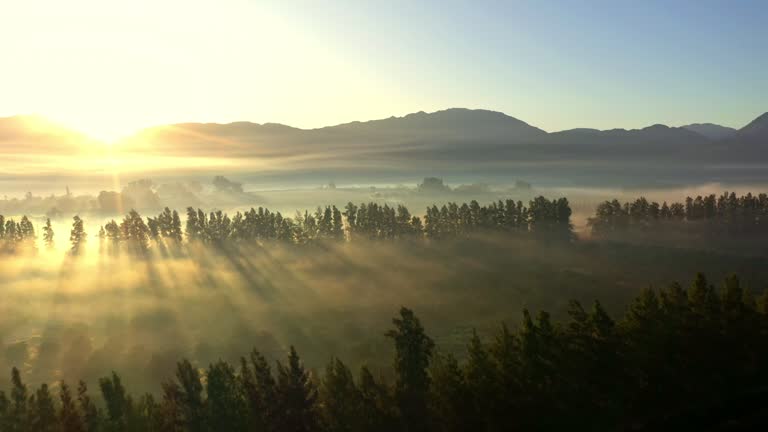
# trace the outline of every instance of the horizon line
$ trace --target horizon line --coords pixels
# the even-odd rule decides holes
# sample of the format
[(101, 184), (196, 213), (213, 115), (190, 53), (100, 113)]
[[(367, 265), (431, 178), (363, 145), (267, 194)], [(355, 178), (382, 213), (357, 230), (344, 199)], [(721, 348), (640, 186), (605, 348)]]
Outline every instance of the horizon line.
[[(431, 115), (449, 111), (479, 111), (497, 114), (522, 122), (529, 126), (540, 130), (548, 134), (584, 129), (585, 130), (605, 131), (622, 130), (628, 131), (639, 130), (659, 125), (674, 128), (680, 128), (692, 125), (713, 125), (738, 130), (748, 125), (753, 121), (767, 114), (768, 112), (760, 113), (748, 120), (740, 127), (727, 126), (709, 121), (701, 121), (679, 125), (673, 125), (658, 122), (641, 127), (631, 128), (617, 127), (606, 129), (601, 129), (583, 126), (579, 127), (549, 131), (539, 127), (532, 123), (501, 111), (485, 108), (450, 107), (431, 111), (422, 110), (410, 112), (399, 116), (393, 115), (387, 117), (375, 118), (364, 120), (354, 120), (317, 127), (297, 127), (284, 123), (269, 121), (261, 123), (251, 120), (215, 121), (187, 121), (153, 124), (139, 127), (122, 139), (126, 139), (143, 131), (157, 128), (187, 125), (214, 125), (225, 126), (237, 124), (249, 124), (259, 126), (280, 126), (302, 131), (314, 131), (348, 125), (361, 124), (396, 119), (404, 119), (410, 116), (422, 114)], [(0, 120), (19, 118), (39, 118), (67, 129), (87, 135), (87, 133), (44, 114), (34, 113), (22, 113), (4, 116), (0, 116)]]

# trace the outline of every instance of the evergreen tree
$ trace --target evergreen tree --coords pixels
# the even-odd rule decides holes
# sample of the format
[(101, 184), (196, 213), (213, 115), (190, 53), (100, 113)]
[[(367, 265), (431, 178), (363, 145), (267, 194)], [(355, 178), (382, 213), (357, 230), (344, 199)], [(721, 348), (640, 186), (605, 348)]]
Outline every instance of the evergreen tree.
[(45, 245), (47, 249), (51, 250), (55, 247), (54, 238), (54, 232), (51, 223), (50, 218), (46, 218), (46, 223), (43, 229), (43, 240)]
[(31, 425), (29, 423), (27, 387), (23, 384), (19, 370), (15, 367), (12, 368), (11, 382), (12, 386), (10, 394), (10, 402), (8, 410), (8, 419), (7, 423), (9, 431), (16, 431), (20, 432), (29, 430)]
[(77, 255), (81, 254), (84, 250), (84, 246), (86, 241), (87, 235), (84, 230), (83, 221), (78, 215), (73, 217), (73, 222), (71, 231), (70, 235), (71, 251), (72, 255)]
[(207, 399), (206, 407), (210, 430), (243, 430), (246, 418), (244, 402), (238, 390), (238, 382), (233, 367), (226, 362), (220, 361), (208, 366), (206, 387)]
[(344, 240), (344, 226), (342, 216), (342, 214), (336, 206), (332, 206), (332, 215), (331, 234), (331, 238), (335, 240)]
[(35, 249), (35, 244), (36, 236), (33, 224), (25, 214), (20, 221), (19, 226), (20, 239), (24, 243), (26, 247)]
[(84, 381), (79, 381), (77, 392), (77, 397), (80, 416), (82, 417), (85, 428), (88, 432), (100, 430), (101, 423), (101, 416), (97, 408), (88, 394), (87, 390), (87, 386)]
[(447, 431), (471, 431), (482, 430), (477, 417), (472, 403), (468, 403), (472, 398), (464, 374), (455, 358), (451, 355), (442, 356), (438, 355), (434, 358), (430, 370), (430, 374), (432, 382), (429, 397), (433, 423), (429, 430)]
[(126, 430), (131, 416), (132, 402), (123, 385), (119, 376), (114, 371), (110, 377), (106, 377), (99, 379), (100, 389), (106, 405), (107, 413), (106, 421), (111, 429), (120, 431)]
[(172, 213), (170, 229), (168, 235), (171, 239), (175, 241), (177, 245), (181, 243), (182, 239), (181, 221), (178, 212), (174, 209)]
[(360, 410), (360, 417), (363, 423), (359, 430), (378, 432), (386, 432), (398, 429), (398, 417), (396, 404), (388, 389), (383, 383), (377, 382), (373, 375), (367, 367), (361, 367), (359, 378)]
[(167, 431), (178, 432), (195, 430), (189, 424), (184, 417), (179, 384), (172, 381), (166, 381), (161, 384), (163, 394), (163, 398), (158, 407), (158, 414), (157, 429), (160, 431)]
[(409, 431), (427, 431), (429, 424), (428, 420), (427, 397), (430, 383), (430, 379), (427, 371), (433, 354), (434, 342), (425, 333), (418, 318), (414, 315), (413, 311), (403, 307), (400, 311), (400, 318), (393, 319), (394, 328), (385, 334), (394, 340), (396, 353), (394, 368), (397, 375), (396, 386), (396, 394), (405, 429)]
[(149, 246), (149, 240), (150, 230), (136, 210), (131, 210), (120, 225), (120, 229), (122, 236), (128, 247), (129, 252), (139, 255), (145, 254), (148, 250)]
[(68, 385), (64, 382), (61, 382), (59, 393), (60, 404), (61, 402), (58, 418), (58, 422), (62, 432), (85, 432), (85, 427)]
[(203, 389), (199, 373), (191, 364), (188, 360), (185, 359), (177, 364), (176, 378), (178, 382), (176, 389), (177, 398), (183, 421), (189, 431), (194, 432), (203, 431), (205, 427), (204, 406), (202, 393)]
[(495, 345), (489, 349), (482, 342), (478, 334), (474, 330), (468, 346), (468, 359), (464, 369), (468, 395), (467, 406), (463, 409), (476, 413), (481, 419), (477, 426), (479, 430), (504, 430), (511, 427), (505, 420), (504, 412), (518, 407), (512, 406), (503, 406), (501, 402), (505, 400), (510, 401), (517, 388), (519, 362), (517, 358), (518, 354), (516, 345), (506, 326), (503, 326)]
[(293, 432), (305, 432), (317, 430), (319, 426), (316, 403), (318, 395), (315, 386), (312, 382), (308, 373), (301, 363), (295, 349), (291, 345), (287, 366), (278, 362), (277, 367), (278, 376), (277, 383), (277, 397), (279, 404), (277, 423), (279, 431)]
[(346, 219), (347, 223), (347, 227), (349, 231), (351, 237), (353, 233), (357, 232), (357, 219), (358, 207), (350, 201), (345, 207), (345, 212), (344, 210), (343, 215)]
[(54, 405), (53, 399), (49, 391), (47, 384), (42, 384), (40, 388), (35, 392), (34, 401), (34, 406), (31, 407), (33, 411), (31, 425), (32, 423), (32, 430), (43, 432), (52, 432), (56, 430), (57, 423), (56, 412)]
[(323, 423), (325, 431), (348, 432), (363, 430), (364, 422), (360, 417), (361, 407), (361, 396), (354, 382), (351, 371), (338, 359), (334, 358), (327, 366), (322, 382), (320, 395), (323, 402)]
[(198, 213), (191, 207), (187, 207), (187, 213), (186, 226), (185, 233), (189, 242), (200, 241), (202, 232), (198, 218)]
[(250, 416), (249, 429), (259, 431), (275, 431), (276, 417), (278, 406), (276, 395), (276, 383), (266, 359), (255, 348), (250, 355), (250, 359), (241, 358), (241, 372), (240, 377), (246, 403)]
[(0, 430), (12, 430), (12, 425), (10, 421), (10, 408), (11, 404), (6, 395), (4, 391), (0, 390)]

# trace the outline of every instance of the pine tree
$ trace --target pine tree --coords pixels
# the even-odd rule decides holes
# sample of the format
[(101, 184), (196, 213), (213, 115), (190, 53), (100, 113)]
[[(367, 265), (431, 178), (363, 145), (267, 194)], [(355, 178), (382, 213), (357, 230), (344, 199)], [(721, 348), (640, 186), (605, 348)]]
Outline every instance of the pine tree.
[(177, 245), (181, 243), (182, 239), (182, 235), (181, 222), (178, 212), (175, 210), (173, 210), (172, 215), (171, 224), (169, 233), (169, 237), (175, 241)]
[(327, 366), (322, 382), (320, 395), (323, 402), (323, 423), (325, 430), (336, 432), (354, 431), (363, 430), (363, 420), (359, 417), (361, 409), (361, 396), (355, 384), (351, 372), (347, 366), (335, 357)]
[(397, 408), (394, 399), (391, 395), (389, 390), (385, 384), (377, 382), (373, 375), (367, 367), (362, 367), (359, 376), (360, 412), (360, 417), (363, 423), (359, 430), (378, 432), (386, 432), (398, 429)]
[(427, 370), (434, 351), (434, 343), (430, 337), (426, 335), (420, 321), (411, 310), (404, 307), (400, 309), (400, 317), (392, 320), (395, 328), (385, 334), (394, 340), (396, 353), (394, 369), (397, 375), (396, 386), (396, 395), (406, 429), (410, 431), (426, 431), (428, 427), (427, 395), (429, 390), (430, 380)]
[(124, 387), (119, 376), (114, 371), (110, 377), (106, 377), (99, 379), (99, 384), (107, 409), (107, 423), (113, 428), (120, 430), (124, 430), (128, 424), (131, 408), (131, 400)]
[(511, 395), (516, 394), (519, 365), (517, 344), (507, 327), (503, 324), (493, 346), (486, 347), (474, 329), (468, 347), (468, 359), (464, 368), (468, 394), (468, 409), (477, 413), (483, 419), (477, 427), (482, 430), (504, 430), (510, 428), (505, 419), (504, 412), (514, 407), (502, 406), (501, 401), (512, 400)]
[(192, 207), (188, 207), (187, 210), (186, 228), (185, 231), (188, 241), (191, 242), (201, 240), (201, 231), (200, 222), (198, 219), (198, 214)]
[(234, 370), (231, 365), (224, 361), (220, 361), (208, 366), (206, 387), (207, 399), (206, 407), (209, 427), (217, 431), (242, 430), (245, 425), (245, 407), (238, 389), (238, 383)]
[(40, 388), (35, 393), (34, 407), (32, 407), (33, 413), (33, 419), (32, 424), (33, 430), (43, 432), (52, 432), (56, 430), (57, 423), (56, 412), (54, 405), (53, 399), (49, 391), (47, 384), (42, 384)]
[(33, 224), (25, 214), (21, 220), (19, 224), (19, 229), (21, 241), (28, 247), (35, 248), (35, 244), (36, 236)]
[(255, 349), (250, 353), (250, 359), (241, 358), (241, 371), (240, 375), (241, 385), (250, 417), (249, 422), (249, 430), (272, 431), (275, 425), (275, 416), (277, 412), (276, 384), (269, 365), (263, 355)]
[(141, 255), (147, 252), (149, 247), (149, 240), (150, 230), (143, 220), (139, 213), (134, 210), (131, 210), (121, 223), (120, 228), (124, 239), (129, 247), (129, 251), (137, 255)]
[(291, 345), (287, 366), (278, 362), (277, 367), (278, 376), (277, 385), (277, 397), (279, 405), (277, 424), (280, 431), (295, 432), (306, 432), (318, 430), (319, 426), (316, 403), (318, 395), (315, 386), (301, 363), (295, 348)]
[(10, 421), (10, 410), (11, 404), (6, 395), (4, 391), (0, 390), (0, 430), (12, 430), (12, 425)]
[(346, 219), (348, 229), (351, 237), (353, 233), (355, 233), (357, 229), (357, 219), (358, 207), (354, 204), (352, 202), (348, 202), (348, 203), (345, 207), (343, 214)]
[(80, 217), (76, 215), (73, 219), (72, 229), (70, 235), (71, 250), (72, 255), (77, 255), (81, 254), (84, 250), (84, 246), (86, 241), (87, 235), (84, 230), (83, 221)]
[(449, 432), (454, 431), (458, 432), (482, 429), (474, 410), (474, 406), (471, 402), (471, 395), (464, 375), (455, 358), (451, 355), (441, 356), (437, 355), (431, 365), (430, 374), (432, 381), (430, 389), (430, 406), (433, 422), (430, 429)]
[(203, 431), (205, 424), (203, 410), (204, 406), (202, 394), (203, 388), (198, 370), (192, 366), (188, 360), (185, 359), (177, 364), (176, 378), (178, 382), (177, 392), (178, 396), (179, 408), (182, 414), (183, 421), (188, 429), (193, 432)]
[(10, 404), (8, 418), (9, 431), (25, 431), (30, 429), (28, 409), (27, 387), (23, 384), (19, 370), (13, 366), (11, 379), (12, 387), (10, 394)]
[(47, 249), (51, 250), (55, 247), (54, 238), (54, 232), (51, 223), (50, 218), (46, 218), (46, 223), (43, 229), (43, 240), (45, 245)]
[(87, 390), (87, 386), (83, 380), (78, 382), (77, 397), (80, 415), (83, 420), (83, 423), (87, 432), (100, 430), (101, 420), (100, 413), (88, 394)]
[(85, 432), (84, 425), (68, 385), (62, 381), (59, 392), (59, 397), (61, 404), (58, 419), (62, 432)]
[(159, 419), (157, 423), (157, 428), (159, 431), (180, 432), (193, 431), (193, 429), (186, 420), (183, 410), (182, 398), (179, 385), (175, 382), (171, 381), (166, 381), (161, 384), (163, 394), (163, 398), (158, 408), (158, 415)]
[(342, 216), (342, 214), (336, 206), (332, 206), (332, 214), (331, 237), (335, 240), (344, 240), (344, 226)]

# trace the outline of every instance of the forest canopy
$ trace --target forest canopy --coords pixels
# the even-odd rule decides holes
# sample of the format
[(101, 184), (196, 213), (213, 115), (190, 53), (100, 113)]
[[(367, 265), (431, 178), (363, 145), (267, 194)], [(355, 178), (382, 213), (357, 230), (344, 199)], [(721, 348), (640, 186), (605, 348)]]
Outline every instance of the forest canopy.
[[(241, 431), (250, 430), (287, 431), (428, 431), (561, 430), (566, 427), (580, 430), (647, 429), (674, 427), (697, 428), (725, 423), (745, 427), (765, 419), (765, 411), (754, 405), (756, 395), (765, 395), (768, 380), (763, 367), (768, 358), (768, 290), (756, 298), (733, 274), (718, 289), (699, 273), (686, 288), (676, 282), (661, 290), (645, 290), (634, 300), (620, 319), (615, 319), (596, 301), (590, 308), (571, 300), (566, 321), (555, 323), (547, 312), (524, 310), (517, 326), (501, 325), (490, 340), (472, 334), (461, 358), (442, 352), (413, 310), (403, 307), (384, 336), (394, 344), (393, 375), (380, 375), (364, 366), (355, 373), (339, 358), (331, 358), (324, 371), (307, 370), (293, 346), (284, 358), (271, 365), (257, 348), (234, 364), (221, 360), (201, 366), (180, 358), (174, 376), (158, 384), (156, 393), (133, 395), (116, 372), (99, 380), (98, 399), (81, 380), (74, 388), (64, 381), (28, 389), (16, 368), (11, 371), (11, 389), (0, 393), (0, 426), (8, 431)], [(733, 403), (744, 403), (739, 411), (707, 412)]]

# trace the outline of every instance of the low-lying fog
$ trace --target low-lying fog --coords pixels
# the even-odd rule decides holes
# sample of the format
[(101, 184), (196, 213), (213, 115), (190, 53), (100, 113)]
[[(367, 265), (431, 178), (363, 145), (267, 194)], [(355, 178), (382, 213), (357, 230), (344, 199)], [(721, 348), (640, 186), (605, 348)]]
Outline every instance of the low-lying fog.
[[(141, 199), (158, 200), (150, 206), (156, 209), (167, 205), (183, 214), (187, 205), (227, 211), (262, 206), (293, 216), (296, 211), (323, 205), (373, 201), (407, 204), (413, 214), (422, 214), (427, 205), (474, 200), (489, 202), (501, 198), (527, 201), (537, 195), (568, 198), (574, 210), (573, 222), (578, 231), (600, 201), (613, 198), (628, 199), (643, 195), (654, 200), (681, 201), (688, 195), (722, 192), (726, 187), (716, 184), (642, 190), (606, 188), (543, 187), (521, 181), (504, 184), (465, 184), (431, 181), (400, 185), (328, 184), (309, 187), (267, 188), (219, 180), (217, 186), (209, 180), (125, 184), (99, 203), (99, 190), (83, 190), (60, 183), (53, 197), (20, 186), (0, 202), (0, 213), (8, 217), (31, 215), (40, 242), (42, 222), (52, 215), (56, 246), (51, 252), (39, 245), (37, 253), (0, 256), (0, 371), (19, 365), (29, 383), (84, 379), (91, 382), (115, 369), (125, 376), (131, 391), (159, 391), (155, 384), (170, 375), (177, 360), (186, 356), (202, 367), (219, 358), (234, 360), (255, 346), (272, 358), (281, 358), (289, 345), (294, 343), (309, 367), (320, 368), (335, 354), (352, 365), (367, 364), (386, 374), (390, 367), (391, 347), (383, 335), (401, 304), (414, 309), (442, 350), (461, 352), (474, 326), (484, 335), (503, 321), (516, 325), (522, 306), (562, 314), (569, 299), (576, 298), (588, 303), (597, 299), (616, 312), (642, 288), (678, 280), (686, 285), (697, 271), (705, 270), (714, 282), (732, 272), (743, 273), (747, 286), (767, 279), (766, 259), (714, 254), (710, 252), (584, 242), (566, 245), (500, 236), (430, 242), (420, 241), (319, 243), (310, 245), (252, 244), (219, 249), (191, 246), (178, 257), (161, 257), (155, 252), (147, 258), (113, 257), (98, 252), (97, 228), (110, 218), (121, 219), (120, 205), (132, 200), (144, 217), (157, 215)], [(73, 213), (82, 215), (89, 238), (84, 256), (66, 255)], [(760, 192), (766, 188), (743, 185), (728, 190)], [(0, 386), (6, 387), (7, 374), (1, 374)]]
[(8, 217), (30, 216), (37, 225), (50, 216), (54, 224), (63, 221), (68, 224), (74, 214), (80, 214), (94, 229), (111, 218), (120, 218), (133, 207), (144, 216), (153, 216), (166, 206), (183, 213), (190, 206), (208, 211), (214, 209), (232, 213), (253, 207), (263, 207), (282, 212), (284, 216), (293, 216), (296, 211), (313, 210), (319, 206), (334, 205), (342, 209), (346, 203), (376, 202), (391, 205), (404, 204), (414, 214), (423, 215), (427, 206), (449, 202), (468, 202), (474, 199), (481, 203), (510, 199), (528, 201), (538, 195), (568, 198), (573, 212), (572, 221), (577, 232), (583, 232), (588, 218), (600, 202), (616, 198), (623, 202), (643, 196), (652, 201), (683, 201), (685, 197), (732, 191), (740, 194), (766, 191), (766, 183), (715, 182), (649, 186), (618, 187), (608, 182), (601, 186), (586, 186), (565, 181), (531, 182), (526, 178), (521, 179), (509, 178), (504, 181), (487, 182), (479, 175), (453, 179), (448, 177), (432, 178), (439, 181), (425, 184), (425, 179), (413, 178), (367, 183), (361, 179), (345, 183), (305, 181), (301, 182), (279, 183), (264, 181), (249, 183), (249, 179), (225, 178), (219, 183), (213, 177), (203, 177), (115, 179), (94, 182), (76, 178), (0, 179), (0, 213)]

